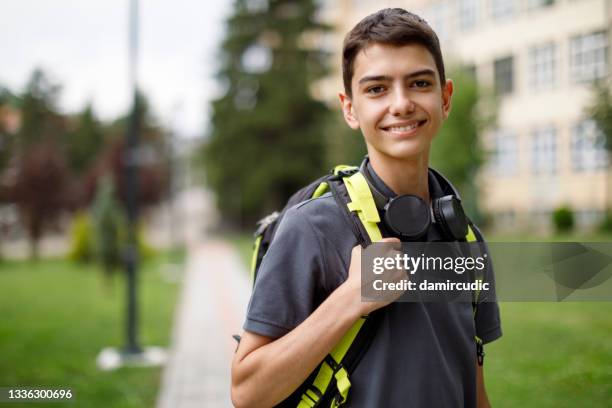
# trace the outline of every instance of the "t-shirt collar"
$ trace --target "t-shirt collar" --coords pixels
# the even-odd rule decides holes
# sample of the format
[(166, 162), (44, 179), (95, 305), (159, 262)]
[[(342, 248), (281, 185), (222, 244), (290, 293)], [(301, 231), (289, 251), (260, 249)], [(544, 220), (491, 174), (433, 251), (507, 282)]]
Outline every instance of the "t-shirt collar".
[[(366, 157), (361, 167), (365, 172), (366, 170), (368, 178), (377, 190), (388, 198), (396, 197), (397, 195), (376, 173), (372, 167), (368, 157)], [(433, 199), (444, 196), (443, 190), (435, 176), (430, 169), (428, 172), (428, 182), (430, 198)]]

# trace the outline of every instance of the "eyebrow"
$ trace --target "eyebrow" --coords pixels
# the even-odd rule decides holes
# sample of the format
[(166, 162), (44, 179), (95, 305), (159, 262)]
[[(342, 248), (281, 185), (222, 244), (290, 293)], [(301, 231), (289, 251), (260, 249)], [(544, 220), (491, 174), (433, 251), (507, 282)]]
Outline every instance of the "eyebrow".
[[(366, 82), (375, 81), (391, 81), (392, 77), (384, 75), (376, 75), (372, 76), (366, 76), (361, 78), (358, 82), (359, 85)], [(405, 80), (408, 80), (412, 78), (425, 75), (435, 77), (435, 72), (431, 69), (423, 69), (406, 75), (402, 78)]]

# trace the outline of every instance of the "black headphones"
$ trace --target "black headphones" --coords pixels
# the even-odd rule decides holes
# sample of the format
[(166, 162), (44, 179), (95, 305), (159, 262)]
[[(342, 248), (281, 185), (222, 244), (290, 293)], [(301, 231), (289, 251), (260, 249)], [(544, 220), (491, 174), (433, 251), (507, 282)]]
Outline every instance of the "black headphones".
[(468, 230), (467, 218), (462, 207), (459, 194), (448, 180), (434, 169), (429, 169), (439, 183), (445, 195), (441, 197), (433, 199), (431, 207), (422, 199), (415, 195), (400, 195), (389, 199), (375, 187), (371, 177), (370, 171), (367, 167), (368, 158), (362, 164), (360, 170), (368, 183), (378, 210), (384, 214), (382, 218), (386, 227), (393, 233), (403, 240), (412, 241), (418, 240), (424, 236), (431, 224), (432, 216), (443, 232), (445, 238), (451, 241), (464, 240)]

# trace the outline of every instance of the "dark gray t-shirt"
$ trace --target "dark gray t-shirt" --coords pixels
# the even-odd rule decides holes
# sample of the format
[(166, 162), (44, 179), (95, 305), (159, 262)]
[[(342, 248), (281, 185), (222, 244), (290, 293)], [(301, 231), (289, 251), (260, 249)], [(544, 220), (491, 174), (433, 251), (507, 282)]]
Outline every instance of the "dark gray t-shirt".
[[(352, 383), (348, 407), (476, 407), (476, 352), (474, 338), (475, 333), (486, 343), (501, 337), (498, 303), (480, 303), (475, 320), (471, 303), (398, 303), (386, 307), (378, 330), (370, 347), (350, 379)], [(288, 210), (267, 253), (263, 259), (249, 305), (244, 330), (274, 338), (283, 336), (301, 323), (346, 279), (352, 248), (358, 243), (341, 209), (330, 194), (300, 204)], [(430, 174), (430, 194), (433, 198), (444, 195), (434, 176)], [(432, 224), (427, 234), (426, 241), (442, 240), (442, 236), (436, 224)], [(392, 196), (390, 189), (374, 174), (375, 185), (382, 193)], [(492, 282), (492, 270), (488, 270), (486, 279)]]

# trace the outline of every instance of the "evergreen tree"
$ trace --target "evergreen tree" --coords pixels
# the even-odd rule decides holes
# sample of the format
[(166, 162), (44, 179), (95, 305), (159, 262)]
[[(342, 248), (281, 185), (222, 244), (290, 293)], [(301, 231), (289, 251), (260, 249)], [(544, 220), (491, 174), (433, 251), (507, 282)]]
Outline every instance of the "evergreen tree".
[(211, 131), (203, 156), (207, 179), (217, 196), (218, 205), (226, 221), (251, 227), (252, 222), (266, 213), (281, 206), (293, 192), (322, 174), (324, 170), (324, 139), (323, 130), (328, 112), (324, 104), (312, 98), (309, 87), (312, 81), (325, 74), (326, 53), (317, 48), (316, 37), (328, 28), (315, 21), (316, 4), (315, 0), (284, 0), (256, 1), (236, 0), (233, 14), (227, 22), (227, 36), (222, 45), (222, 63), (218, 75), (220, 81), (228, 86), (225, 94), (213, 103)]
[(16, 138), (19, 150), (27, 149), (27, 146), (41, 142), (58, 141), (62, 139), (66, 132), (65, 119), (56, 111), (56, 101), (60, 91), (60, 86), (51, 82), (42, 70), (36, 69), (32, 74), (24, 92), (20, 97), (21, 125), (17, 133)]
[(82, 172), (88, 168), (96, 156), (101, 150), (103, 146), (103, 131), (101, 126), (95, 116), (91, 105), (88, 105), (78, 117), (77, 123), (75, 129), (67, 134), (66, 147), (69, 164), (72, 170), (78, 174)]

